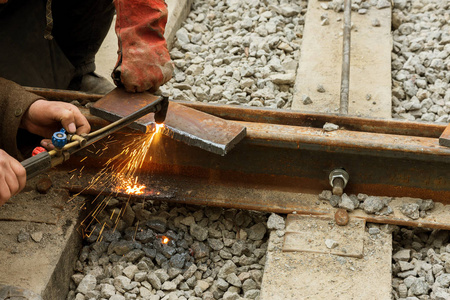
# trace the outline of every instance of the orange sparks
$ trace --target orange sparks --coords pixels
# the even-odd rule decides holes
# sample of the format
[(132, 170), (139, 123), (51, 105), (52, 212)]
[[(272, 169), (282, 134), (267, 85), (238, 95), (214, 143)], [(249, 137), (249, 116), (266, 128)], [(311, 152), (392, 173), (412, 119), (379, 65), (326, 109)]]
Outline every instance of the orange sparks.
[[(149, 134), (133, 140), (124, 145), (121, 152), (106, 162), (104, 168), (92, 178), (86, 188), (96, 185), (105, 189), (114, 190), (115, 193), (119, 193), (131, 195), (143, 195), (147, 187), (139, 182), (139, 172), (144, 163), (150, 162), (152, 157), (148, 155), (155, 136), (165, 127), (164, 124), (155, 124), (154, 131)], [(115, 209), (105, 216), (104, 211), (109, 201), (108, 198), (98, 201), (97, 197), (91, 202), (97, 202), (96, 206), (83, 221), (80, 226), (84, 235), (89, 237), (98, 226), (100, 232), (97, 241), (101, 240), (103, 231), (108, 228), (116, 229), (127, 205), (119, 210)], [(90, 152), (100, 156), (107, 150), (118, 142), (109, 135), (101, 148), (97, 148), (93, 144), (94, 150)], [(168, 237), (162, 235), (161, 240), (162, 244), (166, 244), (171, 241)], [(79, 178), (84, 168), (84, 167), (79, 170)], [(86, 157), (81, 160), (82, 163)], [(81, 208), (86, 210), (86, 207)], [(135, 234), (137, 233), (137, 228)]]

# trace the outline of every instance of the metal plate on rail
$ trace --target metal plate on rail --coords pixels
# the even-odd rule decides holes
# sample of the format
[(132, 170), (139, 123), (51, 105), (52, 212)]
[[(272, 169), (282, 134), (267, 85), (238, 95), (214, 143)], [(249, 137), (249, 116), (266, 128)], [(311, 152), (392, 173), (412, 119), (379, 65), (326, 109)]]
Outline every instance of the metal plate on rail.
[[(177, 103), (170, 102), (166, 118), (164, 122), (165, 126), (162, 132), (165, 135), (192, 146), (196, 146), (200, 148), (216, 154), (224, 155), (246, 136), (246, 129), (243, 125), (217, 117)], [(143, 107), (154, 100), (155, 96), (147, 92), (141, 93), (128, 93), (120, 89), (115, 89), (104, 97), (96, 102), (90, 109), (91, 114), (112, 122), (128, 115)], [(154, 114), (151, 113), (135, 121), (130, 127), (145, 133), (152, 132), (155, 128)]]

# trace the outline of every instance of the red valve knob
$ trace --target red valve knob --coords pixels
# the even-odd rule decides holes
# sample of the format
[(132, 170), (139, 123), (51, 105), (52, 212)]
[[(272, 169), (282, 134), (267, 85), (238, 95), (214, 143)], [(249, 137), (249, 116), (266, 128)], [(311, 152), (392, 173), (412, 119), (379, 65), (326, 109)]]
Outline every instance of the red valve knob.
[(45, 152), (46, 150), (45, 148), (41, 147), (36, 147), (32, 152), (32, 156), (34, 156), (42, 152)]

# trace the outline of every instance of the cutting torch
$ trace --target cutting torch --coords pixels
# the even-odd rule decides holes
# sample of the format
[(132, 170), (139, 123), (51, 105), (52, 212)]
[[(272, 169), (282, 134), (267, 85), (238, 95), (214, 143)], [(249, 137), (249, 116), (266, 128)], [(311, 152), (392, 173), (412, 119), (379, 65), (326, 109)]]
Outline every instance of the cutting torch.
[(169, 102), (167, 97), (163, 96), (156, 99), (147, 105), (133, 113), (89, 134), (84, 134), (80, 135), (67, 133), (64, 129), (54, 133), (52, 137), (52, 142), (55, 147), (55, 150), (41, 152), (21, 162), (22, 166), (26, 169), (27, 180), (32, 178), (46, 171), (52, 167), (56, 166), (68, 160), (72, 154), (96, 142), (121, 129), (129, 125), (140, 118), (150, 113), (154, 113), (154, 118), (156, 123), (163, 123), (166, 117)]

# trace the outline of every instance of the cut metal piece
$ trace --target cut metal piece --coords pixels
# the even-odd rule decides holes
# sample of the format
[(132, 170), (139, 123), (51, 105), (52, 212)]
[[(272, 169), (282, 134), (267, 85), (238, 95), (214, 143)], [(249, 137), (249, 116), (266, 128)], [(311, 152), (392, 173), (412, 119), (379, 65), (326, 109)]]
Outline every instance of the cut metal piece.
[(224, 155), (246, 136), (246, 127), (233, 121), (228, 121), (193, 109), (176, 103), (170, 102), (164, 129), (163, 128), (162, 133), (176, 140), (181, 141), (189, 145), (198, 147), (213, 153)]
[(439, 139), (439, 144), (442, 146), (450, 147), (450, 123), (446, 128), (442, 134)]
[(363, 258), (363, 243), (365, 227), (365, 220), (357, 219), (351, 219), (347, 226), (338, 226), (332, 217), (328, 216), (296, 215), (290, 214), (286, 220), (286, 230), (284, 244), (282, 250), (286, 252), (294, 251), (320, 253), (326, 253), (350, 257)]
[[(174, 139), (185, 143), (218, 154), (224, 155), (246, 136), (246, 129), (243, 125), (216, 117), (170, 101), (165, 123), (165, 127), (162, 131), (162, 133)], [(91, 108), (91, 114), (101, 117), (109, 121), (114, 121), (135, 111), (144, 106), (158, 97), (146, 92), (144, 93), (133, 94), (120, 91), (111, 93), (95, 103)], [(154, 114), (150, 114), (134, 122), (130, 127), (141, 131), (145, 133), (154, 131), (155, 125)]]

